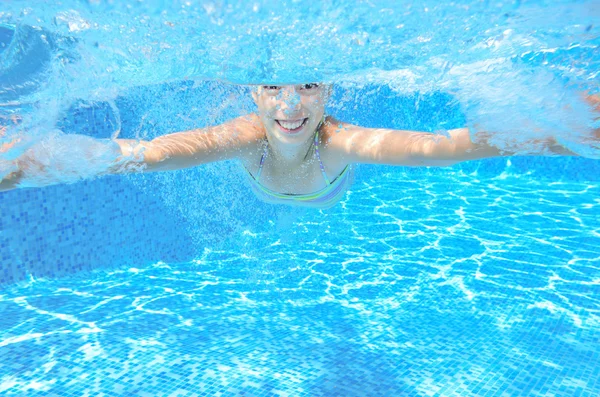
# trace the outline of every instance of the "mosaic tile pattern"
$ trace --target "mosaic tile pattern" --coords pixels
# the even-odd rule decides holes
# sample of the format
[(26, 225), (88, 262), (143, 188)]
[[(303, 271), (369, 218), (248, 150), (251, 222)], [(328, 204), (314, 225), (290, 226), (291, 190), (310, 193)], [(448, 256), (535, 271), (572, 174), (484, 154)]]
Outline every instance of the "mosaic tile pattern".
[[(170, 254), (170, 246), (178, 241), (182, 242), (188, 238), (177, 224), (177, 219), (169, 218), (167, 214), (162, 217), (147, 217), (147, 210), (165, 214), (164, 206), (158, 201), (144, 196), (142, 192), (124, 180), (112, 178), (110, 181), (94, 181), (71, 185), (55, 186), (42, 189), (24, 189), (0, 195), (0, 204), (5, 210), (0, 218), (0, 243), (2, 250), (0, 261), (0, 283), (8, 283), (26, 279), (30, 275), (37, 277), (54, 277), (102, 266), (128, 263), (135, 259), (144, 264)], [(164, 238), (151, 244), (148, 239), (133, 240), (131, 235), (140, 234), (151, 228), (164, 229)], [(128, 205), (142, 201), (148, 206)]]
[[(69, 185), (53, 186), (42, 189), (23, 189), (0, 194), (0, 286), (36, 277), (57, 277), (83, 270), (119, 266), (126, 263), (142, 264), (159, 260), (172, 261), (187, 261), (195, 258), (198, 252), (207, 247), (237, 246), (236, 233), (249, 227), (260, 230), (268, 220), (282, 221), (293, 209), (269, 206), (259, 202), (251, 195), (240, 167), (235, 162), (207, 166), (175, 173), (111, 177)], [(564, 164), (562, 174), (556, 173), (554, 179), (543, 174), (541, 168), (529, 167), (532, 178), (545, 178), (549, 182), (564, 179), (593, 181), (600, 173), (593, 170), (600, 162), (584, 159), (548, 158), (543, 164)], [(356, 180), (359, 185), (365, 178), (397, 174), (409, 181), (435, 176), (451, 175), (449, 169), (396, 169), (392, 167), (359, 167)], [(507, 169), (505, 159), (493, 159), (479, 164), (467, 163), (454, 167), (455, 171), (487, 178), (504, 174)], [(511, 158), (512, 168), (516, 172), (526, 168), (521, 159)]]
[[(581, 159), (515, 158), (466, 163), (450, 169), (411, 169), (384, 167), (359, 167), (356, 184), (341, 204), (326, 213), (261, 205), (248, 192), (236, 163), (223, 163), (169, 174), (106, 178), (72, 185), (0, 194), (0, 394), (10, 396), (518, 396), (596, 396), (600, 394), (600, 226), (600, 162)], [(67, 132), (106, 138), (120, 130), (120, 137), (151, 138), (161, 134), (220, 122), (252, 108), (247, 89), (213, 82), (186, 81), (132, 88), (109, 101), (74, 100), (58, 127)], [(465, 120), (453, 99), (441, 93), (402, 98), (390, 87), (336, 88), (330, 112), (344, 120), (365, 126), (429, 130), (464, 126)], [(37, 18), (31, 9), (17, 18), (23, 45), (13, 46), (17, 61), (9, 62), (2, 78), (9, 84), (2, 97), (12, 106), (44, 85), (51, 58), (69, 62), (71, 47), (85, 42), (25, 26)], [(520, 55), (510, 62), (560, 67), (586, 60), (589, 46), (573, 45), (569, 50)], [(359, 45), (351, 69), (361, 71), (380, 50), (377, 29), (365, 32), (369, 46)], [(265, 67), (247, 67), (239, 53), (206, 76), (230, 76), (264, 71)], [(524, 40), (505, 40), (501, 23), (486, 32), (504, 47)], [(418, 39), (414, 51), (435, 56), (436, 41)], [(74, 18), (71, 12), (53, 19), (53, 28), (64, 29), (65, 17)], [(585, 16), (581, 25), (591, 37), (595, 27)], [(242, 55), (263, 43), (242, 43)], [(118, 40), (137, 37), (121, 29)], [(50, 98), (72, 94), (50, 89)], [(481, 14), (469, 22), (477, 33)], [(10, 38), (0, 31), (0, 41), (8, 43)], [(169, 80), (189, 74), (169, 73)], [(482, 60), (471, 52), (469, 62)]]
[[(234, 245), (236, 233), (247, 228), (260, 229), (266, 220), (284, 219), (289, 210), (261, 204), (248, 192), (244, 174), (236, 163), (222, 163), (173, 173), (104, 178), (72, 185), (6, 192), (0, 195), (0, 286), (36, 277), (55, 277), (83, 270), (116, 266), (126, 263), (142, 264), (158, 260), (185, 261), (193, 259), (199, 250)], [(211, 82), (187, 81), (133, 89), (111, 103), (76, 102), (58, 126), (68, 133), (82, 133), (101, 138), (109, 137), (120, 127), (120, 137), (150, 139), (165, 132), (183, 130), (219, 122), (252, 110), (247, 88)], [(464, 125), (464, 118), (448, 96), (437, 94), (426, 97), (402, 97), (385, 87), (335, 89), (329, 112), (344, 120), (371, 127), (389, 127), (431, 130), (440, 125), (450, 128)], [(600, 161), (577, 158), (522, 157), (511, 159), (512, 166), (507, 168), (505, 158), (459, 164), (452, 169), (486, 178), (506, 173), (528, 174), (532, 177), (556, 180), (592, 181), (600, 179)], [(409, 179), (448, 174), (448, 169), (413, 169), (386, 167), (359, 167), (357, 180), (397, 172)], [(191, 110), (184, 115), (177, 112), (183, 104)], [(373, 119), (371, 108), (380, 108), (378, 119)], [(347, 98), (353, 98), (353, 106), (347, 106)], [(375, 91), (378, 95), (366, 95)]]
[[(448, 169), (358, 166), (356, 184), (341, 204), (325, 212), (263, 205), (250, 195), (238, 164), (227, 162), (172, 173), (105, 178), (72, 185), (7, 192), (0, 199), (0, 395), (15, 396), (450, 396), (594, 396), (600, 394), (600, 320), (598, 316), (599, 192), (600, 162), (577, 158), (512, 158), (465, 163)], [(124, 136), (161, 134), (160, 120), (172, 101), (192, 100), (194, 93), (190, 85), (173, 86), (171, 98), (148, 109), (124, 97), (118, 100), (118, 109), (129, 109), (130, 118), (122, 120)], [(94, 133), (110, 135), (113, 116), (103, 104), (92, 114), (79, 113), (63, 126), (77, 132), (91, 116), (107, 127)], [(227, 111), (209, 117), (227, 117)], [(157, 96), (165, 87), (154, 87)]]
[(600, 251), (598, 185), (586, 183), (547, 183), (516, 176), (482, 180), (457, 173), (452, 180), (431, 176), (417, 182), (392, 174), (363, 180), (341, 206), (322, 214), (317, 222), (313, 213), (288, 213), (289, 219), (268, 222), (268, 231), (244, 230), (236, 237), (241, 248), (234, 250), (206, 250), (194, 262), (135, 265), (55, 280), (41, 280), (6, 288), (0, 294), (0, 393), (9, 396), (78, 396), (82, 395), (201, 396), (597, 396), (600, 392), (600, 326), (599, 307)]
[[(199, 249), (224, 243), (230, 233), (256, 217), (262, 217), (273, 210), (268, 207), (243, 217), (245, 206), (255, 204), (255, 200), (234, 200), (232, 193), (247, 197), (248, 191), (237, 165), (227, 163), (167, 174), (115, 176), (69, 185), (52, 186), (41, 189), (24, 189), (0, 193), (0, 286), (36, 277), (58, 277), (80, 271), (132, 263), (142, 264), (159, 260), (186, 261), (194, 258)], [(215, 92), (215, 83), (184, 82), (148, 87), (140, 87), (119, 98), (113, 103), (80, 101), (74, 104), (57, 126), (66, 133), (77, 133), (108, 139), (118, 128), (122, 138), (147, 138), (170, 131), (193, 128), (230, 117), (240, 111), (235, 103), (228, 107), (220, 107), (221, 113), (212, 112), (210, 116), (183, 119), (165, 114), (175, 102), (197, 102)], [(208, 102), (187, 116), (194, 117), (228, 96), (247, 94), (242, 87), (229, 86), (222, 89)], [(139, 100), (142, 95), (146, 102)]]

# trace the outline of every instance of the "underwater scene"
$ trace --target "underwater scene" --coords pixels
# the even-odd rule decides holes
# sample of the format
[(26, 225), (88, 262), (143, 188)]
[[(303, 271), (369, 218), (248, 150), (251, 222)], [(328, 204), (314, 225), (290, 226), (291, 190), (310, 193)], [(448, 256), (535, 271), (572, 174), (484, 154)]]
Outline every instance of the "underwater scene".
[(0, 4), (0, 396), (390, 396), (600, 396), (600, 4), (595, 1), (322, 1), (65, 0), (56, 2), (13, 0)]

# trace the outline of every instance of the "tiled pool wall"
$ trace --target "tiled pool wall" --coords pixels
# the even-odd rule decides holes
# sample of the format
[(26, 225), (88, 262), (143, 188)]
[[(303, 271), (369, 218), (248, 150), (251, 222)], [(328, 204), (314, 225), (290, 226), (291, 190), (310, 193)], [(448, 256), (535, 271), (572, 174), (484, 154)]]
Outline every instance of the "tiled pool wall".
[[(214, 247), (235, 249), (240, 232), (247, 229), (256, 230), (290, 209), (258, 203), (248, 188), (241, 168), (234, 162), (223, 162), (175, 172), (143, 175), (110, 176), (69, 185), (52, 186), (41, 189), (23, 189), (0, 193), (0, 286), (38, 277), (58, 277), (88, 270), (140, 265), (159, 260), (167, 262), (190, 261), (206, 248)], [(150, 87), (135, 88), (113, 102), (76, 103), (58, 124), (65, 132), (85, 134), (101, 138), (109, 137), (118, 124), (115, 109), (120, 115), (121, 137), (142, 137), (149, 139), (160, 134), (218, 123), (253, 109), (247, 89), (213, 82), (186, 81)], [(375, 94), (372, 87), (357, 89), (336, 87), (329, 112), (340, 119), (366, 126), (430, 130), (446, 119), (445, 128), (459, 127), (463, 121), (459, 110), (451, 104), (451, 98), (441, 94), (419, 99), (420, 106), (415, 106), (416, 98), (397, 97), (393, 92), (380, 87)], [(516, 157), (510, 159), (512, 173), (530, 172), (534, 178), (546, 178), (548, 182), (571, 179), (596, 181), (600, 179), (600, 161), (578, 158)], [(498, 176), (507, 169), (507, 159), (498, 158), (460, 164), (450, 168), (415, 168), (362, 166), (357, 168), (356, 184), (382, 173), (396, 172), (404, 178), (424, 178), (432, 174), (457, 172), (476, 173), (479, 179)], [(329, 211), (343, 211), (338, 205)], [(352, 98), (352, 107), (345, 98)]]

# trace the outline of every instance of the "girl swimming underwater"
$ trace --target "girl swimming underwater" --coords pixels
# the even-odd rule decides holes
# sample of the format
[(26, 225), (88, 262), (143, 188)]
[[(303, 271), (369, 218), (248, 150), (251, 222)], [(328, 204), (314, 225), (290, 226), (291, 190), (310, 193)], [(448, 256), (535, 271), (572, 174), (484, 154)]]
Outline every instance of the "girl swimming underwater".
[[(165, 135), (149, 141), (117, 139), (111, 142), (113, 163), (107, 162), (98, 174), (112, 174), (139, 171), (147, 172), (175, 170), (228, 159), (239, 159), (249, 176), (253, 190), (260, 199), (269, 202), (323, 208), (331, 207), (339, 201), (352, 182), (352, 164), (361, 163), (412, 166), (448, 166), (464, 161), (515, 154), (501, 151), (487, 142), (488, 133), (477, 132), (473, 141), (467, 128), (450, 130), (447, 135), (413, 131), (365, 128), (345, 123), (325, 115), (325, 105), (331, 93), (331, 87), (323, 84), (311, 83), (296, 85), (266, 85), (257, 87), (252, 93), (259, 112), (231, 120), (221, 125)], [(27, 181), (48, 174), (47, 164), (40, 160), (44, 150), (34, 146), (10, 164), (11, 170), (0, 183), (0, 192), (22, 186), (33, 186)], [(543, 141), (535, 141), (540, 153), (528, 153), (540, 155), (576, 155), (549, 138)], [(597, 146), (600, 142), (600, 130), (594, 130), (587, 143)], [(102, 145), (91, 144), (86, 156), (95, 160), (110, 158), (89, 153)], [(587, 97), (590, 103), (600, 114), (600, 102), (597, 97)], [(49, 178), (35, 186), (62, 182)]]

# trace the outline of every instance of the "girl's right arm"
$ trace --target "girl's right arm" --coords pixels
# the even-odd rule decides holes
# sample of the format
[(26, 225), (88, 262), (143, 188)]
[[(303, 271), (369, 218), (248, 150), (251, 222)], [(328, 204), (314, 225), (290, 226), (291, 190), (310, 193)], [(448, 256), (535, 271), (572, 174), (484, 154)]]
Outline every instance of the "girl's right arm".
[[(92, 176), (107, 174), (120, 174), (124, 173), (166, 171), (187, 168), (202, 164), (251, 155), (255, 152), (264, 134), (257, 117), (252, 114), (234, 119), (222, 125), (164, 135), (149, 141), (142, 141), (130, 139), (117, 139), (109, 143), (110, 147), (86, 136), (82, 142), (91, 142), (89, 151), (79, 147), (71, 150), (77, 158), (71, 159), (68, 152), (63, 155), (65, 159), (61, 165), (60, 154), (43, 152), (48, 150), (42, 144), (40, 148), (33, 147), (6, 167), (9, 171), (0, 182), (0, 192), (23, 186), (28, 186), (28, 179), (44, 182), (40, 184), (30, 184), (29, 186), (41, 186), (64, 182), (70, 182)], [(52, 158), (53, 164), (49, 167), (40, 157)], [(80, 172), (78, 168), (85, 168), (89, 168)], [(66, 180), (60, 180), (63, 175)]]
[(259, 142), (265, 135), (256, 116), (250, 115), (234, 119), (221, 125), (160, 136), (150, 141), (142, 141), (127, 139), (115, 139), (121, 150), (121, 156), (108, 173), (120, 173), (140, 170), (144, 172), (169, 171), (192, 167), (202, 164), (247, 156), (252, 149), (257, 147)]

